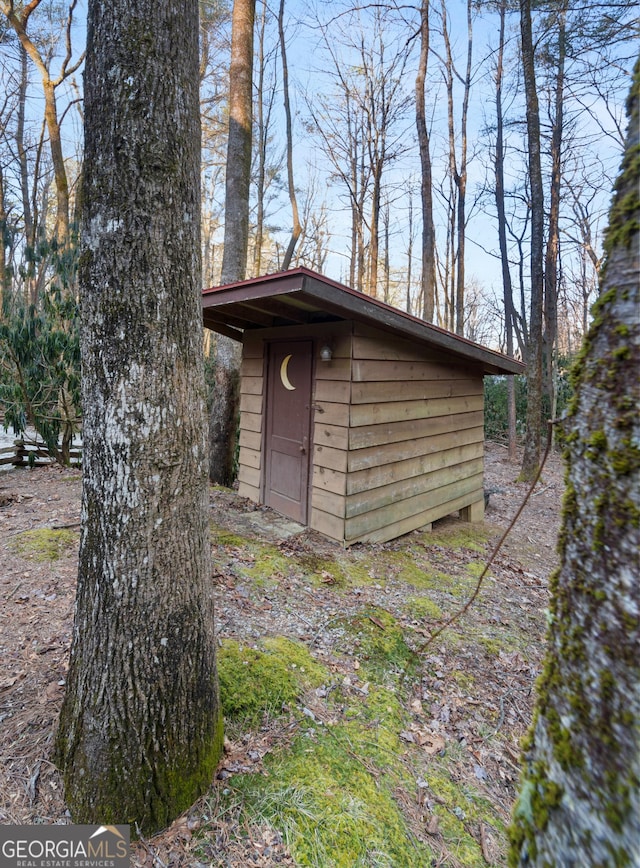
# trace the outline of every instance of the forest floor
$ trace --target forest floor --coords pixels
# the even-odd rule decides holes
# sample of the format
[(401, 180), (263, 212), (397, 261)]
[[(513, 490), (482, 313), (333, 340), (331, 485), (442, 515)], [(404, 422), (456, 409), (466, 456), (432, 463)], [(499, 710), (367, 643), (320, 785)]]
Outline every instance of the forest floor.
[[(311, 531), (300, 529), (225, 489), (211, 489), (213, 589), (216, 598), (220, 680), (226, 728), (225, 752), (211, 789), (167, 831), (133, 846), (132, 866), (147, 868), (274, 865), (351, 866), (505, 865), (506, 831), (518, 783), (519, 743), (531, 720), (534, 682), (541, 669), (548, 579), (555, 566), (563, 482), (562, 459), (552, 454), (521, 518), (507, 538), (470, 609), (427, 646), (428, 639), (472, 595), (484, 563), (526, 494), (527, 486), (516, 481), (520, 466), (508, 463), (506, 448), (489, 442), (485, 457), (485, 485), (494, 489), (482, 526), (469, 525), (454, 516), (386, 544), (358, 545), (346, 550)], [(51, 467), (0, 474), (0, 824), (69, 823), (60, 775), (51, 762), (52, 742), (64, 688), (73, 617), (79, 525), (80, 473)]]

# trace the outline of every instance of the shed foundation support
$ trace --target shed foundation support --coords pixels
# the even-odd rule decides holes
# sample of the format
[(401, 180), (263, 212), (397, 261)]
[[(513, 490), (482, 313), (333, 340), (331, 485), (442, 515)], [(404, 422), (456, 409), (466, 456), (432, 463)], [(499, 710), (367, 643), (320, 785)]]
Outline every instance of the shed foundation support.
[(472, 523), (482, 522), (484, 519), (484, 501), (480, 500), (468, 506), (461, 509), (460, 508), (459, 515), (462, 520)]

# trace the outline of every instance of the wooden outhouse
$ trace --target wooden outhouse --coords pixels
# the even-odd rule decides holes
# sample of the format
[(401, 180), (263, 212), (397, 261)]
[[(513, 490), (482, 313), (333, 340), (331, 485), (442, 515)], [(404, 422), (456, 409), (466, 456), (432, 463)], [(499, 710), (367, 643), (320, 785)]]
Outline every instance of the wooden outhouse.
[(240, 422), (239, 493), (347, 545), (362, 541), (387, 541), (458, 511), (469, 521), (482, 520), (484, 512), (483, 477), (483, 374), (522, 373), (523, 364), (455, 335), (304, 268), (203, 291), (203, 325), (242, 343)]

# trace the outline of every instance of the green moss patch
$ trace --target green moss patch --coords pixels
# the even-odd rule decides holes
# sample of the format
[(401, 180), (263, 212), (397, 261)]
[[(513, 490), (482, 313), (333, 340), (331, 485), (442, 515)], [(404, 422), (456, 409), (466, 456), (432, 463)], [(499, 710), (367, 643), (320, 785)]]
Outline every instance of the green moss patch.
[(315, 662), (304, 646), (283, 638), (265, 640), (264, 649), (246, 647), (230, 640), (223, 642), (217, 656), (221, 699), (224, 717), (246, 726), (258, 723), (264, 713), (275, 714), (281, 713), (283, 706), (293, 704), (306, 687), (321, 683), (325, 676), (325, 669)]
[(426, 595), (414, 596), (408, 598), (405, 603), (405, 610), (411, 617), (422, 620), (431, 621), (439, 621), (444, 617), (443, 612), (439, 605)]
[(326, 733), (315, 739), (303, 736), (296, 740), (286, 755), (274, 756), (267, 766), (268, 775), (279, 782), (274, 788), (266, 787), (264, 775), (250, 775), (232, 778), (233, 796), (242, 801), (241, 817), (255, 820), (256, 816), (281, 831), (297, 865), (321, 868), (348, 868), (375, 865), (413, 866), (430, 864), (434, 854), (413, 838), (389, 787), (354, 757), (347, 741), (342, 740), (339, 733)]
[(469, 781), (453, 779), (447, 759), (436, 757), (430, 767), (425, 781), (428, 785), (426, 794), (433, 793), (434, 811), (438, 818), (440, 831), (446, 841), (457, 842), (455, 853), (457, 859), (463, 866), (477, 866), (481, 868), (487, 864), (476, 836), (470, 832), (479, 829), (482, 823), (485, 835), (491, 830), (502, 839), (506, 833), (505, 826), (488, 799)]
[(343, 622), (347, 630), (355, 637), (357, 657), (368, 673), (380, 678), (390, 674), (401, 674), (411, 667), (417, 665), (418, 659), (406, 641), (402, 628), (394, 617), (384, 609), (376, 606), (367, 606), (359, 613)]
[(10, 543), (11, 548), (18, 554), (23, 557), (40, 562), (57, 560), (77, 541), (78, 533), (69, 529), (59, 529), (41, 528), (34, 530), (24, 531), (17, 535)]
[(435, 569), (425, 556), (424, 551), (417, 548), (406, 551), (385, 551), (377, 559), (376, 569), (387, 577), (411, 586), (416, 589), (432, 590), (437, 589), (449, 589), (453, 583), (452, 577)]
[(292, 560), (282, 553), (278, 546), (243, 536), (212, 526), (213, 560), (215, 565), (241, 579), (251, 579), (257, 587), (268, 586), (288, 575), (292, 567)]
[(375, 575), (368, 565), (352, 558), (346, 557), (324, 558), (309, 554), (304, 554), (297, 557), (296, 562), (313, 585), (330, 584), (338, 589), (350, 587), (356, 587), (371, 584), (376, 581)]
[(493, 533), (489, 527), (479, 524), (470, 524), (462, 522), (453, 522), (449, 520), (436, 524), (433, 530), (422, 535), (421, 540), (425, 546), (442, 546), (457, 551), (471, 551), (484, 554), (487, 543), (491, 540)]
[(297, 865), (322, 868), (382, 865), (404, 866), (429, 865), (436, 854), (413, 834), (397, 798), (398, 791), (411, 792), (414, 786), (402, 756), (409, 748), (398, 739), (407, 717), (394, 691), (374, 686), (368, 695), (358, 698), (340, 689), (332, 693), (329, 708), (337, 715), (329, 726), (311, 725), (305, 718), (298, 735), (286, 750), (278, 749), (266, 758), (264, 773), (235, 775), (227, 780), (223, 798), (223, 809), (237, 812), (237, 828), (248, 828), (257, 824), (278, 829)]

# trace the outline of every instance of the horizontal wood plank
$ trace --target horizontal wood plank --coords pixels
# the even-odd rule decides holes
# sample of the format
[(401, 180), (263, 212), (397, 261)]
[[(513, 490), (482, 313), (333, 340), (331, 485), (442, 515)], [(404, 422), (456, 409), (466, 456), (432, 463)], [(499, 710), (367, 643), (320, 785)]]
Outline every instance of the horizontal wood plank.
[(239, 464), (240, 463), (245, 466), (260, 469), (261, 465), (261, 451), (246, 448), (242, 448)]
[(316, 362), (315, 375), (317, 381), (325, 380), (332, 381), (350, 381), (351, 377), (351, 358), (337, 358), (333, 357), (329, 363), (320, 361)]
[(348, 453), (343, 449), (336, 449), (315, 443), (314, 447), (313, 462), (314, 466), (327, 468), (346, 472), (348, 464)]
[(262, 425), (263, 415), (254, 413), (242, 412), (240, 421), (241, 429), (256, 432), (262, 432)]
[(420, 420), (380, 424), (350, 429), (349, 434), (349, 445), (352, 450), (399, 442), (461, 429), (477, 427), (484, 425), (483, 411), (471, 412)]
[(312, 510), (316, 509), (333, 516), (338, 517), (344, 517), (345, 511), (345, 499), (344, 495), (314, 487), (312, 491)]
[(316, 444), (325, 446), (329, 446), (335, 449), (339, 449), (346, 450), (348, 443), (348, 429), (344, 427), (329, 425), (324, 423), (316, 422), (314, 429), (314, 439)]
[(408, 487), (407, 480), (414, 480), (422, 476), (444, 468), (451, 468), (458, 464), (483, 458), (484, 446), (482, 441), (468, 444), (433, 453), (420, 455), (415, 457), (349, 473), (347, 485), (347, 494), (353, 494), (369, 491), (395, 482), (404, 481), (404, 485)]
[(260, 503), (260, 492), (258, 486), (253, 486), (243, 481), (239, 481), (238, 492), (239, 495), (248, 499), (255, 503)]
[(388, 529), (407, 519), (413, 520), (420, 515), (420, 524), (426, 524), (477, 501), (482, 496), (483, 474), (466, 478), (418, 495), (398, 503), (392, 503), (380, 508), (345, 519), (345, 539), (352, 541), (364, 538), (371, 539), (370, 534), (382, 531), (386, 533)]
[(351, 400), (353, 404), (360, 404), (402, 401), (408, 401), (471, 395), (483, 395), (483, 382), (481, 378), (469, 378), (437, 381), (428, 380), (403, 383), (399, 390), (398, 384), (393, 381), (354, 383), (352, 389)]
[(396, 381), (404, 383), (410, 381), (465, 379), (469, 379), (469, 372), (465, 366), (443, 365), (429, 362), (413, 361), (383, 361), (361, 360), (354, 359), (352, 363), (353, 382), (365, 382)]
[(251, 431), (241, 428), (239, 436), (239, 444), (241, 448), (244, 447), (260, 451), (262, 447), (262, 439), (261, 432)]
[(330, 538), (342, 543), (344, 539), (344, 520), (342, 516), (329, 513), (317, 508), (312, 508), (311, 512), (310, 527)]
[(346, 381), (334, 381), (322, 380), (316, 380), (314, 398), (316, 402), (322, 402), (341, 403), (348, 404), (350, 400), (351, 390), (351, 384)]
[(243, 377), (241, 381), (241, 394), (246, 394), (263, 395), (264, 377)]
[(374, 489), (361, 490), (347, 497), (347, 518), (395, 505), (402, 510), (406, 502), (428, 493), (432, 496), (432, 501), (438, 502), (438, 490), (447, 486), (483, 474), (483, 459), (480, 457), (410, 478), (401, 479)]
[(484, 406), (484, 400), (482, 395), (473, 395), (443, 398), (436, 398), (417, 401), (400, 401), (378, 404), (363, 404), (351, 407), (350, 421), (351, 428), (410, 420), (427, 419), (440, 416), (447, 416), (476, 411), (482, 411)]
[(472, 443), (484, 444), (484, 431), (482, 426), (450, 431), (430, 436), (356, 450), (351, 452), (348, 457), (348, 472), (355, 472), (370, 468), (392, 464), (425, 455), (430, 455), (452, 448)]
[(313, 470), (312, 483), (315, 489), (326, 491), (330, 491), (343, 496), (347, 493), (347, 473), (316, 466)]
[(256, 413), (261, 414), (263, 407), (263, 395), (245, 394), (241, 394), (240, 401), (240, 409), (241, 413), (244, 412)]
[(262, 356), (258, 357), (249, 357), (243, 356), (241, 367), (241, 377), (247, 377), (251, 376), (256, 377), (262, 377), (264, 372), (264, 364)]
[(352, 351), (354, 359), (378, 360), (415, 361), (429, 361), (442, 362), (442, 354), (426, 346), (419, 346), (414, 343), (390, 336), (381, 331), (371, 330), (367, 335), (360, 333), (362, 329), (358, 328), (353, 336)]
[(259, 488), (261, 479), (260, 471), (255, 468), (242, 464), (239, 465), (238, 477), (239, 483), (249, 485), (255, 488)]
[(349, 423), (349, 408), (347, 404), (323, 401), (321, 402), (316, 399), (314, 403), (315, 414), (314, 418), (317, 424), (329, 424), (347, 427)]
[(264, 343), (262, 339), (252, 335), (246, 335), (243, 342), (242, 354), (243, 358), (254, 358), (263, 359)]
[(430, 525), (434, 522), (465, 508), (470, 504), (471, 495), (465, 494), (426, 509), (420, 512), (378, 528), (363, 532), (358, 536), (347, 536), (345, 542), (347, 546), (358, 542), (377, 543), (386, 542), (413, 531)]

